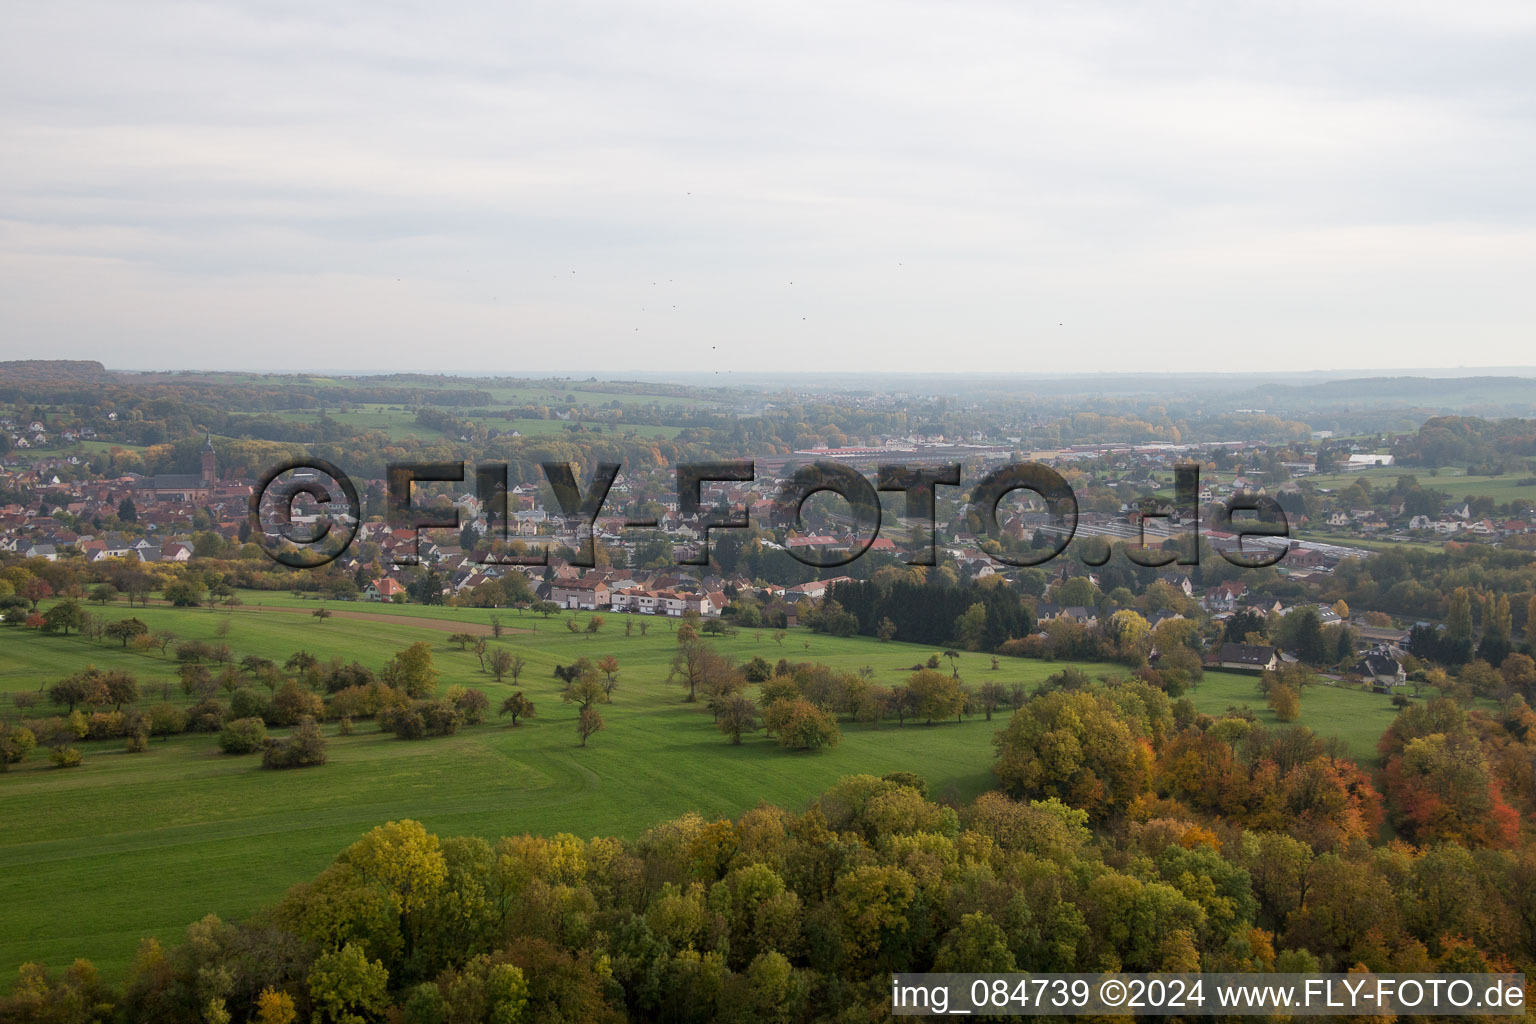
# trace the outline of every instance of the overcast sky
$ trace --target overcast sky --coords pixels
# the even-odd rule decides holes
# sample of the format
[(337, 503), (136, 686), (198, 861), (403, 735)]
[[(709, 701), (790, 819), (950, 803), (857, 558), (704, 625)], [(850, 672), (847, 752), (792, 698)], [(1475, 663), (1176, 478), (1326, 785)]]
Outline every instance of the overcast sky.
[(1274, 3), (861, 2), (411, 3), (379, 2), (173, 4), (64, 1), (8, 5), (0, 59), (0, 356), (99, 359), (113, 367), (469, 371), (782, 370), (1142, 370), (1530, 365), (1535, 305), (1536, 3)]

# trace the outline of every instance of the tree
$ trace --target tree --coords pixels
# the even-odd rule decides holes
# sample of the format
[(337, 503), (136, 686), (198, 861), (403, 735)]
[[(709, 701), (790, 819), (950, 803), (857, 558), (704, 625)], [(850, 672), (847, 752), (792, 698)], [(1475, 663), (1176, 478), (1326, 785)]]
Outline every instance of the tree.
[(600, 631), (604, 624), (603, 616), (594, 614), (587, 621), (585, 628), (585, 632), (589, 637), (595, 635)]
[(454, 687), (449, 690), (449, 697), (454, 707), (462, 716), (465, 723), (471, 725), (479, 724), (484, 721), (485, 715), (490, 706), (490, 700), (482, 691), (472, 688)]
[(504, 648), (499, 648), (491, 653), (489, 661), (492, 672), (496, 681), (501, 681), (511, 668), (514, 658), (513, 653)]
[(12, 726), (0, 720), (0, 772), (8, 770), (9, 765), (23, 762), (37, 746), (36, 736), (30, 729), (20, 726)]
[(763, 724), (777, 739), (781, 746), (792, 749), (815, 749), (834, 746), (839, 742), (841, 734), (835, 719), (805, 699), (780, 699), (770, 704), (763, 712)]
[(294, 1000), (287, 992), (267, 986), (258, 994), (256, 1004), (257, 1012), (254, 1024), (293, 1024), (296, 1017)]
[(285, 768), (324, 765), (327, 759), (326, 750), (327, 743), (316, 720), (310, 717), (304, 717), (297, 722), (285, 741), (268, 740), (263, 753), (263, 768)]
[(1121, 657), (1130, 658), (1144, 659), (1151, 642), (1151, 627), (1142, 615), (1132, 609), (1120, 609), (1109, 616), (1108, 631)]
[(1298, 691), (1289, 685), (1277, 684), (1270, 688), (1268, 695), (1268, 702), (1278, 721), (1287, 723), (1293, 722), (1299, 717), (1300, 705), (1300, 699)]
[(519, 725), (519, 718), (531, 718), (535, 716), (535, 705), (525, 697), (521, 690), (504, 699), (498, 715), (511, 717), (513, 726)]
[(84, 624), (83, 611), (76, 600), (67, 599), (59, 602), (43, 613), (43, 622), (42, 631), (49, 633), (61, 631), (66, 637), (72, 627), (79, 627)]
[(1536, 686), (1536, 660), (1523, 653), (1514, 653), (1507, 656), (1499, 667), (1499, 671), (1506, 685), (1516, 693), (1529, 695)]
[(909, 675), (905, 689), (910, 696), (912, 715), (925, 719), (925, 724), (931, 724), (934, 719), (943, 720), (961, 714), (965, 705), (965, 694), (959, 682), (952, 676), (945, 676), (940, 672), (925, 668)]
[(1125, 807), (1148, 788), (1152, 758), (1148, 744), (1133, 729), (1117, 705), (1105, 694), (1079, 690), (1048, 692), (1030, 700), (1013, 715), (1007, 727), (993, 739), (999, 754), (994, 769), (1009, 796), (1024, 799), (1058, 799), (1100, 820)]
[(114, 602), (117, 598), (119, 591), (110, 583), (102, 583), (93, 589), (90, 596), (91, 600), (101, 605)]
[(272, 724), (279, 726), (295, 725), (306, 717), (317, 718), (324, 714), (324, 703), (318, 695), (301, 689), (296, 682), (290, 680), (283, 683), (275, 692), (270, 700), (268, 717)]
[(89, 668), (82, 672), (62, 679), (48, 688), (48, 696), (51, 703), (66, 705), (69, 712), (73, 712), (79, 704), (95, 702), (96, 695), (102, 687), (99, 674), (94, 668)]
[[(1395, 823), (1408, 836), (1418, 843), (1452, 842), (1471, 847), (1508, 847), (1516, 841), (1520, 816), (1506, 804), (1480, 745), (1459, 716), (1451, 720), (1449, 729), (1409, 739), (1399, 752), (1388, 760), (1384, 773), (1387, 795)], [(1395, 727), (1418, 711), (1416, 707), (1401, 713)], [(1432, 704), (1425, 712), (1435, 714), (1437, 710)]]
[(984, 683), (978, 688), (977, 695), (983, 709), (986, 721), (990, 722), (994, 710), (1007, 704), (1009, 699), (1008, 688), (1001, 683), (989, 681)]
[(115, 710), (120, 711), (124, 704), (136, 703), (140, 697), (138, 684), (131, 675), (119, 670), (112, 670), (101, 676), (100, 681), (103, 691), (98, 696), (104, 698), (99, 702), (112, 704)]
[(610, 694), (616, 685), (614, 681), (620, 669), (619, 662), (612, 654), (606, 656), (597, 663), (597, 669), (605, 674), (607, 684), (606, 688)]
[(1470, 592), (1464, 587), (1458, 587), (1452, 592), (1446, 622), (1446, 634), (1443, 654), (1446, 661), (1452, 664), (1461, 664), (1471, 656), (1473, 645), (1473, 628)]
[(349, 941), (338, 950), (321, 954), (313, 963), (307, 979), (308, 990), (314, 1009), (313, 1024), (365, 1024), (382, 1019), (389, 1004), (388, 987), (388, 972), (381, 961), (368, 959), (363, 949)]
[(413, 698), (423, 698), (435, 691), (439, 675), (434, 667), (431, 645), (425, 642), (416, 642), (394, 655), (384, 670), (383, 678), (389, 684), (403, 690)]
[(1511, 611), (1507, 595), (1501, 593), (1484, 600), (1484, 632), (1477, 649), (1477, 657), (1495, 666), (1501, 665), (1512, 650), (1512, 640)]
[(898, 631), (894, 622), (888, 617), (884, 617), (880, 621), (876, 629), (876, 636), (883, 643), (894, 639)]
[(688, 688), (687, 702), (695, 701), (699, 686), (707, 678), (730, 672), (729, 660), (696, 638), (689, 640), (681, 641), (673, 656), (669, 669), (668, 680), (679, 682)]
[(958, 925), (948, 932), (936, 953), (933, 966), (936, 972), (999, 973), (1013, 972), (1017, 965), (1009, 946), (1007, 934), (982, 910), (962, 916)]
[(606, 726), (596, 707), (589, 704), (583, 706), (579, 714), (577, 722), (577, 730), (580, 741), (580, 746), (585, 747), (589, 736), (602, 729)]
[(265, 723), (259, 718), (241, 718), (227, 723), (221, 733), (218, 741), (220, 749), (229, 754), (245, 754), (254, 752), (262, 748), (267, 737)]
[(138, 517), (135, 505), (131, 497), (126, 497), (118, 504), (117, 515), (120, 521), (127, 523), (131, 523), (136, 522)]
[(1223, 641), (1231, 643), (1245, 643), (1250, 635), (1255, 634), (1263, 635), (1266, 631), (1267, 623), (1266, 617), (1254, 610), (1244, 609), (1237, 612), (1228, 619), (1223, 629)]
[(1282, 631), (1299, 659), (1309, 665), (1322, 665), (1329, 661), (1329, 651), (1323, 637), (1320, 615), (1315, 607), (1307, 606), (1290, 612), (1283, 620)]
[(577, 703), (583, 710), (595, 703), (609, 703), (611, 698), (594, 672), (588, 671), (580, 674), (568, 684), (562, 694), (562, 700), (567, 703)]
[(332, 616), (332, 612), (322, 606), (313, 610), (310, 615), (322, 622)]
[(110, 637), (120, 639), (122, 646), (126, 648), (130, 640), (136, 637), (145, 635), (149, 632), (147, 624), (135, 617), (114, 621), (105, 627), (105, 634)]
[(31, 610), (36, 612), (40, 601), (53, 596), (53, 588), (43, 579), (33, 576), (29, 576), (16, 589), (16, 593), (30, 603)]
[(725, 699), (720, 706), (716, 721), (717, 728), (723, 733), (729, 736), (733, 745), (740, 745), (743, 732), (755, 732), (760, 726), (756, 704), (748, 698), (740, 694), (734, 694)]
[(184, 578), (164, 587), (162, 593), (164, 598), (176, 607), (194, 607), (200, 604), (203, 599), (204, 593), (201, 583), (193, 579)]

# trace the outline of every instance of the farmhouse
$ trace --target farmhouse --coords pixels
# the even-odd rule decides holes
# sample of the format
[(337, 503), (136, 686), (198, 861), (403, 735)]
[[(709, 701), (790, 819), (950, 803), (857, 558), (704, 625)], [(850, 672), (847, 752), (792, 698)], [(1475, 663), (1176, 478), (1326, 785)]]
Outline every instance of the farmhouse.
[(1271, 646), (1228, 642), (1222, 644), (1212, 659), (1213, 665), (1222, 669), (1242, 671), (1274, 671), (1279, 663), (1278, 651)]

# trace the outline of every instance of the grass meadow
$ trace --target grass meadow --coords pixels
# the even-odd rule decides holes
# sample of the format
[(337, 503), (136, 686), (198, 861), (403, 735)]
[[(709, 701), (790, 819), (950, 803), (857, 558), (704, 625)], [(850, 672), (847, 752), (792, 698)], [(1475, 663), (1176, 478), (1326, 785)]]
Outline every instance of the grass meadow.
[[(219, 640), (221, 623), (236, 657), (257, 653), (281, 662), (298, 649), (380, 668), (395, 651), (420, 640), (432, 643), (443, 687), (460, 682), (486, 690), (495, 707), (516, 688), (537, 703), (538, 717), (515, 728), (497, 717), (449, 737), (403, 743), (364, 721), (345, 738), (328, 722), (329, 764), (285, 773), (259, 770), (257, 757), (223, 755), (209, 734), (155, 739), (146, 754), (126, 754), (120, 741), (80, 744), (86, 762), (73, 770), (55, 770), (40, 753), (0, 777), (0, 876), (7, 880), (0, 906), (0, 978), (26, 959), (58, 966), (85, 955), (113, 978), (120, 977), (141, 936), (173, 937), (205, 913), (238, 918), (274, 901), (292, 884), (311, 877), (368, 827), (407, 816), (442, 834), (576, 833), (633, 836), (653, 823), (688, 812), (733, 816), (763, 801), (799, 809), (843, 774), (911, 770), (927, 778), (932, 795), (968, 799), (991, 786), (992, 738), (1004, 719), (907, 726), (844, 723), (842, 744), (822, 752), (788, 752), (759, 735), (733, 747), (714, 729), (710, 714), (665, 679), (676, 636), (665, 620), (647, 619), (648, 635), (624, 635), (624, 615), (608, 614), (597, 636), (569, 633), (562, 620), (518, 612), (327, 602), (334, 615), (323, 622), (308, 614), (320, 603), (285, 593), (245, 592), (234, 611), (115, 605), (90, 610), (107, 618), (134, 615), (183, 639)], [(124, 650), (115, 643), (0, 628), (0, 693), (36, 689), (86, 666), (127, 669), (139, 679), (147, 702), (160, 700), (162, 684), (183, 704), (173, 656)], [(746, 631), (709, 641), (738, 658), (815, 660), (852, 671), (869, 665), (880, 682), (896, 683), (933, 648), (791, 631), (779, 645), (769, 631)], [(1393, 712), (1384, 696), (1318, 686), (1304, 693), (1302, 723), (1345, 739), (1366, 759)], [(622, 665), (613, 704), (601, 708), (607, 727), (578, 748), (574, 706), (561, 704), (554, 665), (611, 653)], [(520, 681), (497, 683), (447, 637), (459, 628), (486, 630), (494, 613), (503, 619), (503, 643), (528, 661)], [(1036, 684), (1066, 664), (1004, 658), (995, 672), (987, 655), (964, 654), (958, 667), (969, 684), (990, 680)], [(1206, 712), (1248, 703), (1271, 722), (1251, 676), (1210, 672), (1191, 697)], [(1080, 665), (1093, 676), (1118, 674), (1116, 665)]]

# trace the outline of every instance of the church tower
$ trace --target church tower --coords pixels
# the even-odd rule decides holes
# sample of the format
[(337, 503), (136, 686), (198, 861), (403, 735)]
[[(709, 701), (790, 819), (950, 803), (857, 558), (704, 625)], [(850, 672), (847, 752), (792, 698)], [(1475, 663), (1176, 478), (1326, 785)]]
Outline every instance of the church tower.
[(216, 457), (214, 449), (211, 443), (211, 433), (205, 435), (205, 443), (202, 449), (201, 458), (201, 482), (203, 487), (211, 488), (214, 484), (216, 477)]

